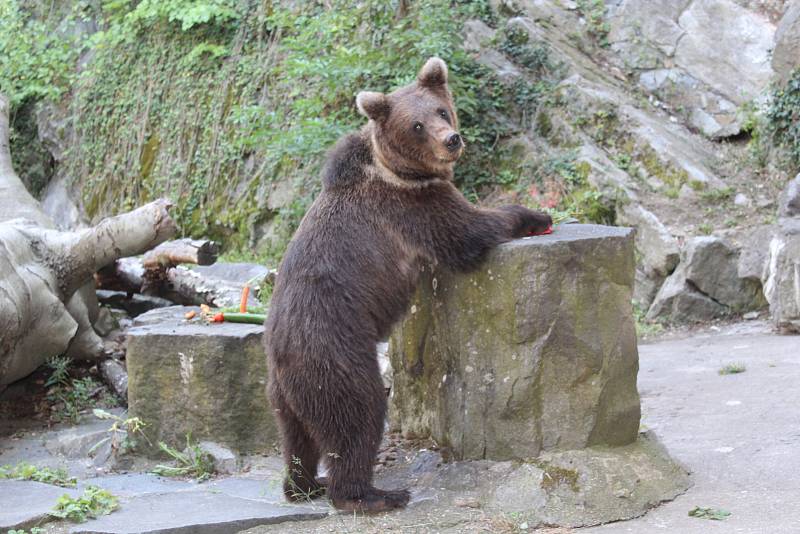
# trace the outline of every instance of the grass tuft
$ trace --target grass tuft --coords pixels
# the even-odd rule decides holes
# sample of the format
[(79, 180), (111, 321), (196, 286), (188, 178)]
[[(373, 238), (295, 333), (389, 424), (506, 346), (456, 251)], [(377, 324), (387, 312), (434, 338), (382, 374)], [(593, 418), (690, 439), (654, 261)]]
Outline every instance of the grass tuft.
[(746, 367), (744, 363), (738, 362), (730, 363), (725, 365), (719, 369), (718, 374), (723, 375), (737, 374), (742, 373), (746, 371)]

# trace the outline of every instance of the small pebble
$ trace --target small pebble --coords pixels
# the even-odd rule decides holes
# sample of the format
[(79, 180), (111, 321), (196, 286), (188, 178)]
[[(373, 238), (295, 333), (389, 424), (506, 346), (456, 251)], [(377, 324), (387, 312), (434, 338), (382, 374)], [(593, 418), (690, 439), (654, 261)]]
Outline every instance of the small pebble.
[(454, 500), (455, 506), (469, 508), (480, 508), (481, 506), (480, 502), (476, 498), (468, 497), (462, 497)]

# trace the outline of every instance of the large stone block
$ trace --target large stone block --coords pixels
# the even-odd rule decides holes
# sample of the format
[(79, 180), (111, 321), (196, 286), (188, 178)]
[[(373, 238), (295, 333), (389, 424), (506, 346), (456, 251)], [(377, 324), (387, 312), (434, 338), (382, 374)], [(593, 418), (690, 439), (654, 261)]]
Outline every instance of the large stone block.
[(178, 306), (150, 311), (139, 316), (128, 333), (127, 366), (129, 377), (128, 398), (131, 415), (140, 417), (147, 425), (146, 433), (154, 444), (160, 440), (180, 448), (185, 445), (186, 436), (190, 431), (194, 441), (208, 440), (223, 444), (238, 452), (272, 451), (278, 439), (278, 433), (266, 395), (267, 367), (261, 342), (263, 326), (227, 323), (208, 325), (197, 320), (185, 321), (183, 315), (188, 308)]
[(782, 221), (778, 229), (770, 242), (764, 277), (764, 293), (769, 304), (770, 314), (775, 325), (783, 333), (800, 333), (800, 219), (787, 219)]
[(390, 416), (392, 426), (406, 434), (430, 436), (460, 459), (519, 459), (537, 457), (542, 451), (578, 449), (598, 445), (624, 445), (636, 440), (641, 409), (636, 384), (638, 357), (631, 301), (634, 278), (634, 245), (632, 229), (586, 225), (561, 225), (553, 234), (513, 241), (495, 249), (480, 270), (464, 276), (427, 268), (410, 311), (392, 337), (390, 351), (394, 372)]

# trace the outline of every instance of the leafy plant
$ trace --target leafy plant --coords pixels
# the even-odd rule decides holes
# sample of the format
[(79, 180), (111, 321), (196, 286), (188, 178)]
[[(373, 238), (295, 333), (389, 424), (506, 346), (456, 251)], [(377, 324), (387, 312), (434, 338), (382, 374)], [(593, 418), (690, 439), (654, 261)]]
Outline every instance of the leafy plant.
[(51, 369), (51, 373), (45, 384), (46, 389), (54, 386), (65, 387), (69, 385), (69, 369), (73, 361), (69, 357), (62, 355), (58, 356), (54, 356), (47, 361), (47, 366)]
[(697, 506), (687, 513), (691, 517), (713, 520), (723, 520), (730, 516), (732, 513), (722, 509), (717, 509)]
[(735, 193), (735, 189), (731, 187), (723, 187), (716, 189), (711, 189), (701, 192), (700, 195), (701, 199), (710, 204), (717, 204), (731, 199)]
[(74, 498), (66, 494), (62, 495), (58, 500), (56, 505), (53, 511), (49, 512), (49, 515), (62, 519), (67, 519), (74, 522), (82, 523), (90, 519), (94, 519), (100, 516), (109, 514), (118, 508), (118, 498), (106, 490), (93, 486), (88, 486), (82, 496)]
[(159, 442), (159, 449), (173, 459), (177, 465), (173, 466), (158, 465), (151, 471), (155, 474), (168, 477), (192, 477), (200, 481), (210, 478), (215, 472), (213, 458), (196, 443), (192, 443), (190, 434), (186, 436), (186, 448), (184, 452), (180, 452), (163, 442)]
[[(69, 36), (69, 31), (54, 32), (47, 23), (33, 15), (29, 9), (25, 9), (21, 0), (1, 0), (0, 5), (0, 20), (3, 24), (0, 28), (0, 88), (8, 97), (13, 108), (28, 100), (55, 100), (62, 94), (73, 80), (73, 66), (80, 48)], [(73, 20), (68, 18), (67, 25), (72, 26)]]
[(30, 531), (27, 531), (23, 529), (12, 529), (7, 531), (7, 534), (43, 534), (47, 531), (40, 527), (32, 527)]
[(795, 167), (800, 168), (800, 69), (795, 69), (791, 75), (785, 86), (773, 90), (770, 104), (766, 112), (766, 128), (773, 141), (787, 150)]
[(742, 373), (746, 371), (746, 367), (744, 363), (738, 362), (724, 365), (723, 367), (719, 369), (718, 374), (723, 375), (737, 374)]
[(47, 467), (38, 467), (25, 462), (12, 466), (8, 465), (0, 466), (0, 479), (30, 480), (64, 487), (74, 487), (77, 483), (77, 479), (68, 475), (66, 469), (62, 468), (54, 469)]
[(586, 33), (597, 42), (600, 46), (605, 47), (609, 46), (608, 37), (611, 28), (605, 18), (605, 4), (604, 0), (577, 0), (578, 9), (585, 18), (587, 26)]
[(637, 336), (640, 338), (645, 338), (659, 334), (664, 330), (664, 325), (657, 321), (648, 320), (646, 317), (647, 310), (642, 307), (638, 302), (634, 301), (633, 304), (633, 312)]
[(714, 228), (712, 224), (707, 222), (705, 222), (698, 225), (698, 230), (700, 234), (705, 235), (711, 235), (713, 232)]
[(144, 431), (146, 424), (138, 417), (132, 417), (124, 418), (100, 409), (94, 409), (93, 412), (96, 418), (114, 421), (108, 431), (111, 435), (101, 440), (92, 447), (89, 451), (90, 455), (98, 448), (105, 443), (110, 442), (113, 455), (124, 454), (133, 450), (137, 445), (137, 437), (140, 437), (150, 444), (149, 439)]
[(47, 399), (57, 408), (53, 415), (54, 419), (58, 421), (69, 421), (76, 423), (79, 421), (81, 412), (95, 405), (94, 395), (103, 387), (90, 377), (85, 377), (80, 379), (72, 379), (67, 386), (62, 382), (58, 382), (56, 386), (51, 387)]

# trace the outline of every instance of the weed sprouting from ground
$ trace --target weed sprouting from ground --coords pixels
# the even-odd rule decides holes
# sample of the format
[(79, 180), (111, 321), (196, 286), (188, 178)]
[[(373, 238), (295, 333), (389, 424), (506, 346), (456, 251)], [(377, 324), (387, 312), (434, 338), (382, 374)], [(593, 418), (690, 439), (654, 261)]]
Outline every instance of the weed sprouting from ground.
[(718, 370), (718, 375), (724, 375), (737, 374), (742, 373), (746, 371), (746, 367), (744, 363), (738, 362), (726, 364)]
[(90, 377), (72, 378), (70, 374), (73, 363), (71, 359), (65, 356), (58, 356), (48, 360), (47, 365), (51, 371), (50, 375), (45, 383), (45, 387), (48, 388), (47, 399), (51, 406), (51, 419), (56, 422), (68, 422), (77, 423), (82, 412), (99, 404), (107, 406), (118, 406), (118, 399), (107, 391), (104, 386)]
[(118, 498), (106, 490), (93, 486), (88, 486), (81, 496), (73, 498), (66, 494), (61, 496), (58, 500), (54, 510), (49, 513), (51, 516), (80, 523), (111, 513), (118, 507)]
[(635, 323), (637, 337), (642, 338), (647, 338), (661, 333), (664, 329), (664, 325), (657, 321), (648, 320), (646, 317), (646, 309), (642, 308), (638, 302), (633, 302), (633, 312)]
[(159, 442), (159, 449), (173, 459), (177, 465), (173, 466), (158, 465), (151, 471), (155, 474), (168, 477), (192, 477), (199, 481), (206, 480), (210, 478), (215, 472), (213, 458), (196, 443), (192, 442), (191, 435), (187, 435), (186, 440), (186, 448), (183, 453), (163, 442)]
[(146, 423), (137, 417), (132, 417), (124, 418), (100, 409), (94, 409), (93, 414), (100, 419), (109, 420), (114, 421), (108, 431), (111, 435), (105, 438), (94, 445), (89, 451), (90, 455), (99, 447), (105, 443), (110, 441), (113, 456), (127, 453), (135, 449), (140, 437), (150, 444), (150, 441), (144, 431)]
[(321, 487), (313, 490), (306, 490), (298, 486), (295, 481), (299, 477), (304, 477), (306, 473), (302, 466), (301, 459), (293, 456), (292, 461), (292, 467), (288, 468), (285, 478), (288, 482), (291, 493), (291, 497), (296, 501), (304, 501), (310, 503), (315, 499), (325, 494), (325, 489)]
[(732, 513), (722, 509), (716, 509), (708, 507), (701, 507), (697, 506), (687, 513), (691, 517), (713, 520), (723, 520), (730, 516)]
[(0, 479), (30, 480), (64, 487), (72, 487), (76, 486), (77, 482), (76, 478), (70, 477), (64, 468), (53, 469), (48, 467), (38, 467), (25, 462), (22, 462), (14, 466), (5, 465), (0, 467)]

